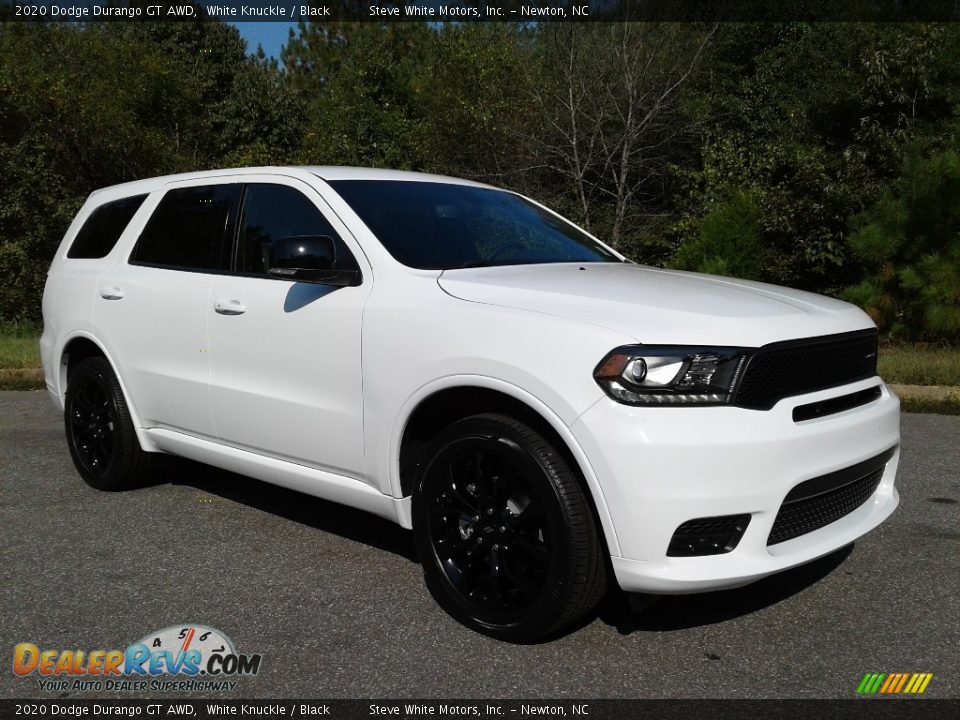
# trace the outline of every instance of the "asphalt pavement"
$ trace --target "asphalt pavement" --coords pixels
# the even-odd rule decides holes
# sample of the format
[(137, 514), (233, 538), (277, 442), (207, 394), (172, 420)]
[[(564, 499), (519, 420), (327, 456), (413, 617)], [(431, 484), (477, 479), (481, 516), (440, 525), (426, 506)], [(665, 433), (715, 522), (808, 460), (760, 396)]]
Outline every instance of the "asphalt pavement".
[(156, 629), (195, 622), (224, 631), (242, 653), (262, 653), (260, 674), (242, 679), (233, 691), (189, 695), (227, 698), (443, 698), (754, 698), (849, 698), (866, 672), (933, 672), (925, 697), (960, 698), (960, 416), (904, 415), (899, 487), (902, 504), (887, 523), (849, 547), (822, 560), (738, 590), (662, 599), (642, 612), (631, 611), (621, 594), (610, 593), (598, 615), (554, 641), (536, 646), (506, 645), (464, 629), (441, 611), (424, 588), (410, 533), (373, 516), (186, 461), (165, 463), (163, 483), (124, 493), (101, 493), (86, 486), (75, 473), (64, 442), (61, 418), (42, 392), (0, 392), (0, 656), (0, 697), (58, 697), (39, 688), (36, 674), (17, 678), (10, 669), (15, 644), (29, 641), (45, 649), (122, 649)]

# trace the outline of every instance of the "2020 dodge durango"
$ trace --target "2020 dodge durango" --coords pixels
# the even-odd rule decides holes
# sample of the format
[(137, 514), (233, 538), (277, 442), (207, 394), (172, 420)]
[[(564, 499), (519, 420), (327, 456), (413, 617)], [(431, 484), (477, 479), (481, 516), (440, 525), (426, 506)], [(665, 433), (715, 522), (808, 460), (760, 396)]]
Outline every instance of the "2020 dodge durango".
[(472, 628), (509, 641), (533, 641), (555, 633), (590, 612), (611, 582), (632, 593), (689, 593), (742, 585), (833, 552), (881, 523), (898, 504), (899, 402), (876, 374), (877, 330), (869, 318), (854, 306), (823, 296), (752, 282), (640, 266), (538, 203), (514, 193), (463, 180), (405, 172), (333, 167), (215, 170), (134, 182), (93, 192), (68, 229), (49, 271), (43, 302), (42, 356), (48, 390), (63, 413), (69, 450), (80, 476), (96, 489), (117, 490), (134, 486), (146, 475), (157, 452), (178, 455), (362, 509), (411, 528), (429, 589), (448, 613)]

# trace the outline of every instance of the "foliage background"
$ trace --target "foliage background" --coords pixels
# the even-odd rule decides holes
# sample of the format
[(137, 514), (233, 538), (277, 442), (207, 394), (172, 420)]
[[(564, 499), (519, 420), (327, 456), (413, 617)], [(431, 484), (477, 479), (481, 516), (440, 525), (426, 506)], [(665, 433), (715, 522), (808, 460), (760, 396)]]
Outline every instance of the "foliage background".
[(235, 27), (212, 21), (188, 23), (2, 24), (0, 39), (0, 321), (37, 321), (45, 270), (69, 222), (90, 191), (106, 185), (161, 174), (206, 168), (274, 164), (354, 164), (431, 171), (479, 179), (526, 193), (560, 210), (639, 262), (758, 279), (836, 295), (861, 304), (891, 337), (931, 342), (960, 343), (960, 26), (949, 24), (782, 23), (662, 24), (305, 24), (293, 33), (278, 62), (249, 54)]

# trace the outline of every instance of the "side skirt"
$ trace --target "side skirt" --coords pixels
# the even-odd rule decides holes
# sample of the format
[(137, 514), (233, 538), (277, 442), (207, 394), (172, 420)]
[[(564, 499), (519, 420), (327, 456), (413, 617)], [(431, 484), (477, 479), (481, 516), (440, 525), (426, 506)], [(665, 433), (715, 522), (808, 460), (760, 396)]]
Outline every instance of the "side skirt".
[(349, 477), (269, 457), (164, 428), (149, 428), (142, 431), (160, 450), (273, 484), (372, 513), (397, 523), (408, 529), (412, 527), (409, 498), (398, 499), (385, 495), (366, 483)]

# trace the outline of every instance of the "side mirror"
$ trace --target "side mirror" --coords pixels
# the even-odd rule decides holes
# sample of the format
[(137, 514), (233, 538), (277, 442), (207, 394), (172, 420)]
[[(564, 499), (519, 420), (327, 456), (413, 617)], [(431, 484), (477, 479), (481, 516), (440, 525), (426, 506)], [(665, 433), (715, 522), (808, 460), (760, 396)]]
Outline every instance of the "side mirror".
[(331, 237), (323, 235), (302, 235), (278, 238), (272, 245), (269, 272), (272, 276), (304, 282), (312, 282), (340, 286), (354, 285), (358, 283), (360, 276), (357, 270), (336, 270), (336, 245)]

